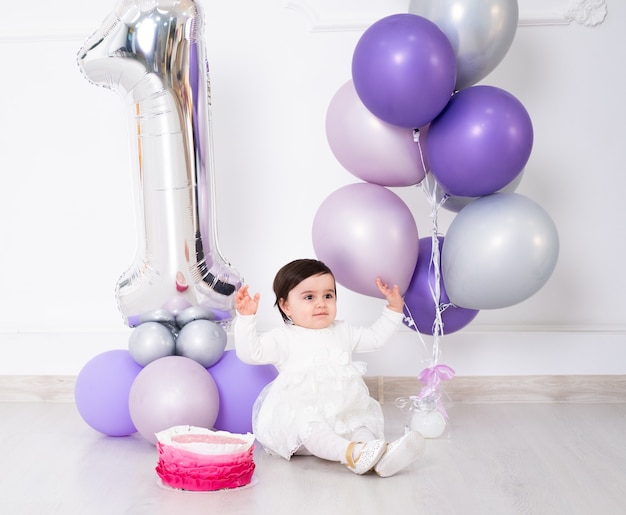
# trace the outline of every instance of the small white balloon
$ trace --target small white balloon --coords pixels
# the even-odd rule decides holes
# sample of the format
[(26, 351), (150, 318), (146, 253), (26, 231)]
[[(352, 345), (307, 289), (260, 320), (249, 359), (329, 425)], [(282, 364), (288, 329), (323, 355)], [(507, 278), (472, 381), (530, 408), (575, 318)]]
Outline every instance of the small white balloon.
[(409, 429), (419, 433), (425, 438), (438, 438), (444, 433), (446, 426), (446, 420), (442, 413), (437, 410), (425, 411), (416, 410), (412, 414), (409, 423)]
[(176, 354), (182, 356), (192, 359), (207, 368), (218, 362), (224, 353), (227, 341), (227, 335), (225, 330), (220, 325), (208, 320), (200, 319), (189, 322), (182, 327), (176, 341)]
[(175, 338), (173, 333), (166, 325), (156, 322), (144, 322), (132, 330), (129, 340), (129, 352), (131, 356), (139, 365), (144, 366), (160, 358), (174, 355), (175, 351)]

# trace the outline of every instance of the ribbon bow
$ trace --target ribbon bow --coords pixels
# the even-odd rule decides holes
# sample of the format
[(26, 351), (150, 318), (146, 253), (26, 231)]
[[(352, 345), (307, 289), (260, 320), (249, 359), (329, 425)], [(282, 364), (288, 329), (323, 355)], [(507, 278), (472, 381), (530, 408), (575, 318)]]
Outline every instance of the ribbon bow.
[(447, 419), (447, 413), (441, 401), (441, 396), (439, 390), (440, 381), (453, 379), (455, 371), (447, 365), (439, 364), (422, 370), (418, 376), (418, 380), (425, 384), (417, 396), (403, 397), (396, 399), (396, 406), (402, 409), (408, 407), (408, 411), (432, 411), (436, 409)]
[(426, 387), (436, 388), (442, 380), (449, 380), (453, 378), (456, 372), (450, 367), (444, 364), (440, 364), (421, 371), (418, 376), (419, 381), (425, 384)]

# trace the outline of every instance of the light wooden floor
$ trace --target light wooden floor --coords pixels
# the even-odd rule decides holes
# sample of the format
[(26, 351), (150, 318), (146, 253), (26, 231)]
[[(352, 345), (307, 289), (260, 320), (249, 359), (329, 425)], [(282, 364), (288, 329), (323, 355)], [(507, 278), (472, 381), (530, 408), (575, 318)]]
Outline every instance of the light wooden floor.
[[(72, 402), (1, 402), (0, 407), (0, 514), (23, 515), (221, 514), (269, 515), (400, 514), (593, 514), (614, 515), (626, 513), (626, 403), (595, 404), (569, 403), (515, 403), (455, 404), (450, 411), (451, 420), (447, 433), (437, 440), (429, 440), (423, 460), (394, 477), (383, 479), (374, 475), (357, 476), (340, 465), (309, 457), (299, 457), (287, 462), (257, 450), (255, 485), (238, 491), (191, 493), (170, 491), (159, 486), (154, 468), (157, 460), (156, 449), (139, 436), (113, 438), (100, 435), (84, 423)], [(389, 403), (385, 407), (388, 437), (397, 437), (404, 431), (400, 411)]]

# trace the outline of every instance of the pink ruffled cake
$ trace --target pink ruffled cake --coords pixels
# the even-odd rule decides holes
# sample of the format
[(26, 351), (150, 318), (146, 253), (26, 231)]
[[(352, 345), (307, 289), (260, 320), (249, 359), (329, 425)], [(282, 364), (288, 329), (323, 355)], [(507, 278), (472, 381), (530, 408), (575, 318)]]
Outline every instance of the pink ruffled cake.
[(212, 431), (208, 429), (191, 426), (176, 426), (156, 434), (159, 457), (156, 471), (164, 485), (177, 489), (192, 491), (210, 491), (243, 487), (251, 483), (255, 465), (253, 460), (254, 434), (235, 434), (223, 431)]

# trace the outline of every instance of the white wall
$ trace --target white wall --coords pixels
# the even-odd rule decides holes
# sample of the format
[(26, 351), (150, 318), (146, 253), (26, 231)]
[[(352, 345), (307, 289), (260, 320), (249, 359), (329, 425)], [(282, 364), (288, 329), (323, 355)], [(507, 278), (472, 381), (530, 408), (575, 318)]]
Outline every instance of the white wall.
[[(80, 74), (74, 58), (82, 43), (116, 4), (111, 0), (49, 2), (34, 0), (5, 6), (0, 21), (0, 57), (4, 68), (0, 90), (0, 155), (3, 179), (0, 191), (0, 233), (3, 239), (0, 275), (0, 374), (77, 374), (88, 359), (105, 350), (126, 347), (129, 333), (117, 310), (113, 291), (118, 277), (129, 266), (135, 251), (134, 212), (126, 112), (117, 94), (90, 84)], [(626, 33), (621, 22), (626, 15), (626, 3), (609, 0), (607, 20), (594, 27), (565, 23), (561, 13), (569, 1), (520, 1), (520, 18), (532, 22), (544, 17), (556, 24), (521, 26), (506, 58), (483, 83), (501, 87), (519, 98), (532, 117), (536, 141), (519, 192), (539, 202), (551, 215), (559, 228), (561, 249), (558, 265), (548, 284), (529, 300), (510, 308), (482, 312), (469, 327), (442, 339), (443, 360), (463, 375), (574, 374), (626, 374), (625, 232), (626, 150), (623, 125), (626, 114), (624, 94)], [(265, 330), (280, 322), (272, 306), (271, 282), (276, 269), (293, 258), (313, 255), (310, 224), (321, 201), (339, 186), (358, 181), (338, 164), (327, 145), (324, 126), (327, 105), (338, 88), (349, 78), (352, 50), (365, 27), (385, 15), (406, 10), (409, 1), (239, 0), (201, 0), (207, 21), (206, 40), (212, 79), (217, 179), (217, 219), (221, 251), (262, 297), (261, 325)], [(367, 356), (370, 374), (416, 375), (430, 356), (430, 341), (404, 328), (385, 350)], [(383, 302), (340, 289), (340, 317), (358, 322), (375, 318)], [(419, 188), (395, 188), (413, 210), (422, 237), (430, 230), (429, 208)], [(440, 223), (443, 233), (453, 215), (442, 213)]]

